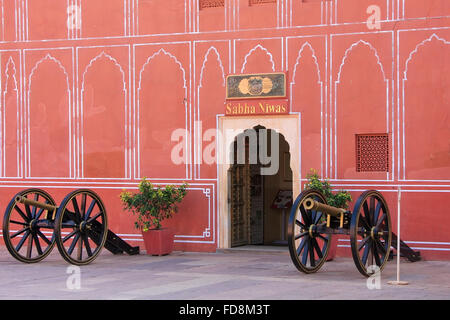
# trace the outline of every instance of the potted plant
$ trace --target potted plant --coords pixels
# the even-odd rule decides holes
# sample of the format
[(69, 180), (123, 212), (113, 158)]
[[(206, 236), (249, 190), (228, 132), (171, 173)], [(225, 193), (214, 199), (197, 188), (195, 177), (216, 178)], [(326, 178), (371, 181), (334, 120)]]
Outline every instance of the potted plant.
[(180, 186), (167, 185), (163, 188), (155, 186), (144, 177), (140, 182), (138, 188), (138, 192), (134, 194), (125, 190), (120, 194), (120, 198), (124, 206), (124, 209), (136, 216), (135, 227), (142, 232), (147, 254), (156, 255), (163, 255), (170, 254), (173, 248), (174, 233), (168, 228), (162, 228), (162, 221), (171, 217), (178, 211), (177, 204), (181, 202), (187, 193), (187, 184), (185, 183)]
[[(328, 205), (336, 207), (341, 208), (347, 209), (349, 204), (352, 200), (351, 194), (348, 191), (340, 190), (336, 193), (333, 193), (330, 183), (327, 179), (322, 180), (318, 173), (312, 168), (310, 172), (307, 176), (308, 183), (305, 185), (305, 189), (313, 189), (321, 192), (325, 197), (327, 201)], [(337, 237), (333, 237), (330, 246), (330, 248), (327, 260), (332, 260), (335, 256), (336, 253), (338, 240)]]

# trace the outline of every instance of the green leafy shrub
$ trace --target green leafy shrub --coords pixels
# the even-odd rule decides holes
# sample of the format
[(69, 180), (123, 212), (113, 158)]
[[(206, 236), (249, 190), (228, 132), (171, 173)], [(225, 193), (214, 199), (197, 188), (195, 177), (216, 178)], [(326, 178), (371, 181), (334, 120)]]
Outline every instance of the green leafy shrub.
[(124, 209), (132, 213), (137, 216), (135, 223), (136, 228), (145, 232), (151, 229), (160, 229), (162, 221), (173, 216), (178, 210), (177, 203), (180, 203), (186, 195), (188, 185), (185, 183), (178, 187), (172, 185), (168, 185), (163, 188), (159, 187), (155, 188), (153, 184), (144, 178), (143, 177), (138, 187), (139, 191), (134, 194), (125, 190), (120, 194), (120, 198), (124, 206)]
[(341, 190), (334, 194), (332, 191), (331, 185), (327, 179), (322, 179), (314, 169), (311, 169), (311, 172), (307, 176), (308, 183), (305, 185), (305, 189), (313, 189), (321, 192), (325, 197), (327, 201), (328, 205), (336, 207), (341, 208), (347, 209), (349, 204), (352, 200), (351, 194), (347, 191)]

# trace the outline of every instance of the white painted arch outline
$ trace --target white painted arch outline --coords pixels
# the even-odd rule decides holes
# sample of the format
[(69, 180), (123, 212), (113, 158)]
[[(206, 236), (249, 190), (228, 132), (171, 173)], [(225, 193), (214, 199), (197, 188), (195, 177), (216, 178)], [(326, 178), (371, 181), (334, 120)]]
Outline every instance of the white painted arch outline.
[(308, 48), (311, 50), (313, 59), (316, 66), (318, 77), (318, 83), (322, 83), (321, 76), (320, 67), (319, 65), (317, 56), (315, 51), (311, 45), (307, 40), (302, 46), (298, 53), (298, 54), (295, 65), (294, 64), (294, 69), (292, 77), (292, 81), (291, 84), (295, 84), (295, 80), (298, 64), (299, 66), (300, 61), (303, 57), (302, 55), (305, 49)]
[[(18, 85), (16, 76), (17, 72), (13, 58), (10, 56), (6, 65), (5, 74), (6, 77), (5, 82), (5, 87), (2, 93), (2, 104), (1, 108), (2, 120), (1, 126), (2, 138), (2, 142), (1, 157), (2, 161), (1, 170), (1, 175), (6, 178), (6, 113), (6, 95), (11, 91), (9, 90), (15, 91), (16, 97), (17, 114), (16, 118), (17, 134), (17, 174), (16, 178), (20, 178), (20, 147), (21, 143), (20, 138), (20, 103)], [(8, 88), (9, 81), (10, 77), (10, 72), (13, 80), (13, 88)]]
[[(141, 178), (140, 153), (140, 93), (142, 89), (141, 85), (142, 83), (142, 75), (146, 68), (154, 58), (163, 54), (177, 64), (183, 75), (183, 85), (185, 100), (184, 99), (185, 111), (185, 130), (188, 131), (188, 100), (187, 102), (188, 95), (188, 91), (186, 77), (186, 72), (181, 63), (174, 55), (167, 51), (163, 47), (146, 59), (146, 61), (143, 65), (139, 73), (139, 77), (137, 93), (136, 99), (137, 103), (137, 115), (136, 128), (135, 132), (137, 132), (137, 156), (136, 154), (137, 162), (137, 174), (135, 171), (135, 178)], [(178, 178), (162, 179), (165, 180), (179, 180), (188, 179), (189, 175), (189, 167), (188, 160), (191, 159), (189, 154), (191, 153), (189, 146), (190, 139), (186, 139), (185, 150), (189, 153), (185, 155), (185, 164), (186, 176)], [(152, 180), (159, 180), (163, 178), (152, 178)]]
[[(63, 71), (66, 78), (68, 98), (68, 109), (69, 137), (69, 166), (70, 178), (74, 178), (74, 171), (72, 165), (72, 154), (73, 156), (72, 143), (71, 138), (73, 134), (71, 118), (72, 107), (71, 98), (71, 93), (69, 81), (69, 76), (65, 68), (60, 61), (51, 55), (48, 53), (35, 64), (30, 73), (28, 78), (27, 99), (27, 114), (26, 118), (27, 124), (27, 139), (25, 143), (25, 150), (27, 151), (27, 155), (25, 157), (28, 162), (26, 162), (26, 168), (25, 172), (26, 178), (42, 178), (44, 177), (31, 177), (31, 161), (30, 138), (30, 102), (31, 84), (33, 76), (35, 72), (38, 68), (41, 63), (48, 61), (56, 63), (58, 65), (59, 69)], [(64, 179), (64, 177), (45, 177), (45, 178), (60, 179)]]
[[(363, 45), (369, 48), (375, 57), (382, 73), (384, 81), (386, 85), (386, 132), (389, 132), (389, 89), (389, 78), (387, 78), (378, 52), (374, 46), (370, 43), (362, 39), (356, 42), (355, 42), (348, 48), (346, 50), (343, 58), (337, 75), (337, 79), (334, 83), (334, 150), (334, 179), (338, 179), (337, 174), (338, 174), (337, 151), (338, 148), (337, 143), (337, 106), (338, 84), (340, 84), (343, 67), (349, 56), (352, 51), (357, 47)], [(390, 172), (392, 172), (391, 179), (392, 181), (394, 178), (394, 167), (392, 167), (389, 172), (386, 173), (386, 181), (390, 180), (389, 179)], [(391, 156), (394, 157), (394, 137), (391, 137), (392, 145), (392, 152)], [(364, 179), (364, 181), (376, 181), (373, 179)], [(351, 180), (358, 181), (353, 179)], [(332, 163), (331, 158), (330, 161)]]
[(128, 106), (128, 92), (126, 88), (125, 73), (122, 67), (118, 61), (110, 55), (103, 51), (92, 59), (86, 67), (82, 75), (81, 94), (80, 122), (81, 130), (80, 136), (81, 140), (81, 172), (80, 177), (84, 179), (84, 123), (83, 121), (84, 103), (85, 77), (91, 67), (98, 61), (102, 58), (107, 59), (111, 62), (118, 68), (122, 75), (123, 88), (124, 96), (124, 128), (125, 134), (124, 138), (125, 156), (125, 168), (124, 177), (116, 179), (131, 178), (131, 168), (129, 168), (128, 160), (131, 152), (129, 144), (129, 138), (127, 134), (127, 115), (126, 117)]
[[(292, 81), (290, 84), (290, 112), (292, 112), (292, 108), (293, 98), (292, 94), (295, 83), (295, 79), (297, 71), (297, 68), (300, 62), (303, 57), (303, 53), (305, 49), (309, 48), (311, 52), (312, 57), (315, 64), (318, 78), (317, 84), (318, 83), (320, 87), (320, 103), (321, 107), (320, 112), (321, 118), (321, 122), (323, 125), (323, 114), (324, 102), (323, 95), (324, 97), (323, 86), (323, 82), (321, 79), (321, 74), (317, 56), (315, 51), (311, 45), (307, 40), (302, 46), (299, 51), (297, 57), (292, 77)], [(324, 126), (321, 124), (321, 173), (324, 174), (323, 167), (323, 149), (324, 145), (323, 140), (323, 130)]]
[[(402, 149), (403, 179), (405, 181), (415, 181), (413, 180), (406, 179), (406, 141), (405, 118), (405, 110), (406, 112), (405, 99), (406, 96), (405, 91), (406, 83), (408, 80), (408, 69), (410, 64), (422, 48), (430, 44), (434, 41), (441, 42), (445, 45), (450, 45), (450, 41), (448, 41), (436, 35), (434, 32), (432, 35), (418, 44), (416, 46), (410, 53), (405, 63), (405, 69), (403, 73), (402, 86), (402, 136), (403, 144)], [(449, 182), (450, 180), (435, 180), (421, 180), (424, 181), (430, 181)]]
[(203, 73), (206, 68), (206, 64), (210, 55), (215, 55), (216, 60), (219, 64), (221, 70), (222, 78), (222, 87), (225, 87), (225, 82), (226, 82), (224, 69), (220, 54), (215, 46), (211, 46), (207, 51), (204, 57), (201, 69), (199, 81), (199, 85), (197, 87), (197, 112), (194, 116), (198, 123), (194, 123), (194, 140), (196, 143), (197, 147), (194, 154), (194, 160), (196, 165), (194, 166), (196, 173), (196, 178), (201, 179), (201, 165), (202, 161), (201, 157), (203, 156), (202, 147), (202, 139), (200, 129), (197, 124), (201, 121), (200, 113), (201, 107), (200, 108), (201, 102), (200, 103), (201, 90), (200, 90), (203, 86)]
[(250, 50), (247, 54), (244, 59), (244, 62), (241, 69), (241, 73), (244, 73), (247, 62), (247, 60), (257, 49), (261, 50), (267, 54), (269, 56), (271, 64), (272, 64), (272, 71), (275, 71), (275, 62), (274, 62), (272, 54), (266, 48), (259, 44), (258, 44)]
[(225, 86), (225, 73), (221, 58), (220, 59), (220, 55), (217, 49), (213, 46), (211, 46), (207, 51), (204, 57), (203, 63), (201, 69), (199, 83), (199, 87), (202, 87), (203, 81), (203, 73), (206, 67), (206, 63), (208, 60), (208, 58), (212, 52), (215, 53), (216, 57), (217, 62), (218, 61), (222, 72), (223, 86)]
[(404, 80), (408, 80), (407, 78), (408, 68), (410, 63), (414, 57), (415, 56), (416, 56), (420, 49), (430, 43), (434, 40), (441, 42), (446, 45), (450, 45), (450, 41), (444, 40), (446, 39), (441, 38), (434, 33), (430, 36), (430, 37), (424, 40), (417, 45), (416, 46), (414, 50), (410, 52), (409, 56), (405, 63)]
[(389, 80), (386, 76), (380, 57), (377, 50), (376, 49), (372, 44), (368, 42), (363, 40), (359, 40), (351, 45), (345, 52), (341, 65), (340, 65), (336, 83), (340, 83), (340, 79), (343, 67), (349, 55), (357, 46), (364, 45), (368, 47), (373, 52), (375, 57), (377, 58), (377, 62), (380, 67), (381, 70), (385, 81)]

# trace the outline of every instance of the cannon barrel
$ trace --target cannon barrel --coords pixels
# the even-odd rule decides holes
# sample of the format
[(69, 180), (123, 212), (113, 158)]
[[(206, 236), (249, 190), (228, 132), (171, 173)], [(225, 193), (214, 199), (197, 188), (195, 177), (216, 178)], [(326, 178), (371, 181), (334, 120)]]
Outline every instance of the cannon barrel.
[(50, 211), (53, 211), (59, 209), (57, 208), (59, 207), (44, 203), (29, 199), (25, 197), (21, 196), (17, 196), (15, 199), (16, 202), (25, 204), (29, 205), (42, 209)]
[(339, 217), (339, 218), (347, 211), (344, 209), (331, 206), (318, 202), (311, 198), (309, 198), (304, 201), (304, 208), (307, 210), (317, 210), (321, 212), (335, 217)]

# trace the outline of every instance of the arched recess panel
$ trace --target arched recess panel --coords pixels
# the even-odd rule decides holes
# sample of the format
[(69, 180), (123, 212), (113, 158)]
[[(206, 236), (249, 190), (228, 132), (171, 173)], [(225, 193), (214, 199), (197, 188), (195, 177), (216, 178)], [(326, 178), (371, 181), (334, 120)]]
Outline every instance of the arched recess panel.
[(28, 176), (33, 177), (71, 177), (70, 132), (69, 118), (70, 100), (70, 93), (68, 75), (65, 69), (58, 60), (50, 55), (47, 55), (36, 64), (29, 75), (27, 97), (28, 95), (28, 113), (29, 117), (28, 128), (28, 148), (27, 152), (28, 172)]
[(81, 33), (83, 37), (96, 37), (119, 36), (123, 36), (125, 33), (125, 27), (124, 0), (81, 0), (81, 12), (82, 16), (81, 27)]
[[(206, 53), (203, 62), (200, 73), (200, 77), (198, 89), (198, 98), (199, 102), (198, 117), (200, 121), (197, 125), (196, 136), (198, 149), (195, 151), (197, 163), (200, 163), (198, 175), (200, 178), (213, 179), (217, 177), (217, 154), (216, 145), (217, 141), (216, 132), (217, 125), (216, 114), (222, 114), (224, 109), (225, 89), (225, 72), (219, 52), (215, 47), (210, 47)], [(201, 132), (199, 129), (201, 123)]]
[[(341, 65), (335, 85), (336, 95), (335, 116), (336, 120), (335, 137), (337, 156), (337, 179), (368, 179), (385, 180), (388, 172), (357, 172), (356, 146), (355, 135), (360, 134), (375, 134), (388, 133), (387, 121), (388, 101), (387, 80), (377, 52), (371, 44), (360, 40), (347, 49)], [(385, 157), (379, 161), (387, 161)], [(388, 155), (390, 160), (392, 155)]]
[[(185, 132), (188, 127), (186, 73), (180, 62), (171, 53), (161, 49), (148, 58), (141, 70), (138, 81), (138, 143), (139, 147), (138, 162), (138, 169), (141, 177), (157, 178), (183, 179), (187, 178), (189, 137)], [(171, 140), (174, 133), (174, 141)]]
[(2, 56), (2, 70), (4, 67), (4, 73), (2, 76), (2, 80), (3, 84), (2, 89), (1, 103), (2, 109), (2, 117), (1, 121), (2, 125), (2, 157), (1, 161), (2, 165), (2, 170), (1, 175), (7, 177), (18, 177), (21, 175), (20, 168), (20, 146), (19, 142), (20, 136), (20, 110), (19, 91), (18, 85), (19, 71), (14, 59), (11, 56), (5, 55), (7, 59), (5, 64)]
[(433, 35), (432, 37), (419, 44), (409, 57), (404, 75), (404, 88), (405, 92), (404, 103), (404, 126), (406, 179), (443, 180), (450, 179), (449, 139), (450, 135), (450, 94), (448, 90), (450, 86), (450, 42)]
[(183, 33), (187, 31), (186, 17), (188, 2), (190, 0), (137, 0), (138, 6), (138, 34), (142, 35), (168, 33)]
[(244, 58), (240, 69), (235, 71), (243, 74), (254, 73), (268, 73), (275, 72), (276, 68), (274, 58), (272, 53), (262, 45), (258, 44), (248, 51)]
[(102, 53), (91, 61), (83, 74), (82, 95), (82, 157), (83, 177), (90, 178), (126, 178), (126, 131), (125, 127), (127, 98), (127, 94), (124, 71), (115, 59), (108, 54)]
[(323, 153), (322, 132), (322, 84), (320, 71), (316, 55), (314, 49), (309, 43), (305, 43), (298, 52), (296, 62), (293, 68), (293, 76), (291, 85), (292, 107), (292, 112), (301, 112), (301, 174), (304, 179), (312, 168), (322, 175), (322, 163), (321, 154)]
[(64, 39), (68, 37), (68, 29), (67, 25), (68, 15), (68, 9), (69, 5), (67, 1), (43, 0), (27, 0), (28, 28), (28, 40)]

